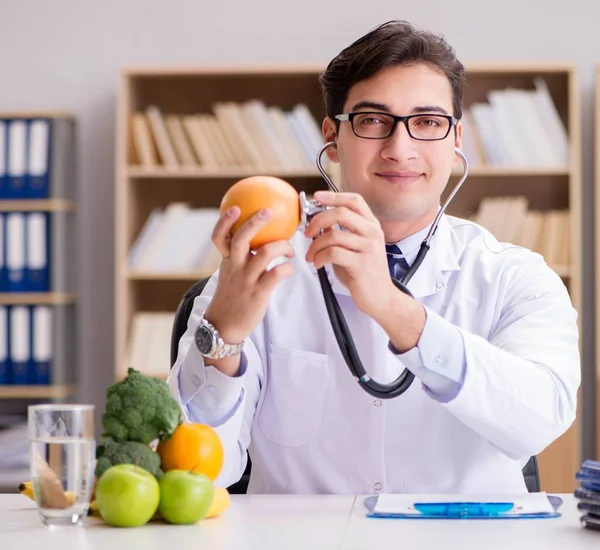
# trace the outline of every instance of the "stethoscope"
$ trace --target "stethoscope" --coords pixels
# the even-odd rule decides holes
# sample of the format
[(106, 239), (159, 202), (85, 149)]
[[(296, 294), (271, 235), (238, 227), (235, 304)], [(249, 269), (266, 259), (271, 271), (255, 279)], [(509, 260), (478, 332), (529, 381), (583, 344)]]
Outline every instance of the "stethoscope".
[[(362, 364), (343, 314), (333, 291), (324, 267), (320, 267), (318, 271), (319, 280), (331, 325), (342, 354), (353, 376), (364, 390), (371, 395), (378, 398), (388, 399), (396, 397), (407, 391), (414, 379), (414, 374), (406, 368), (395, 381), (387, 384), (379, 383), (369, 377)], [(412, 297), (407, 285), (422, 263), (431, 246), (431, 241), (436, 232), (440, 220), (449, 204), (460, 188), (468, 175), (468, 161), (460, 149), (455, 148), (455, 152), (462, 159), (464, 171), (461, 178), (439, 210), (425, 238), (421, 244), (415, 260), (400, 280), (392, 278), (393, 283), (403, 292)], [(305, 227), (316, 214), (332, 207), (327, 207), (314, 200), (307, 199), (306, 194), (302, 191), (300, 195), (301, 213), (301, 226)], [(316, 160), (317, 168), (328, 185), (334, 192), (340, 192), (322, 166), (321, 158), (324, 151), (328, 148), (336, 145), (336, 142), (328, 142), (319, 150)]]

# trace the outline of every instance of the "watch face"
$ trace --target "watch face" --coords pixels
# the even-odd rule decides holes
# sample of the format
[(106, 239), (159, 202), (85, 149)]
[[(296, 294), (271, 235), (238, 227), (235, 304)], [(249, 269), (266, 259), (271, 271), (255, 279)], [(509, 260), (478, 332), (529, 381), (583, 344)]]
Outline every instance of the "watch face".
[(212, 350), (213, 346), (213, 335), (209, 328), (204, 326), (200, 326), (197, 330), (195, 335), (196, 343), (197, 347), (202, 354), (208, 354)]

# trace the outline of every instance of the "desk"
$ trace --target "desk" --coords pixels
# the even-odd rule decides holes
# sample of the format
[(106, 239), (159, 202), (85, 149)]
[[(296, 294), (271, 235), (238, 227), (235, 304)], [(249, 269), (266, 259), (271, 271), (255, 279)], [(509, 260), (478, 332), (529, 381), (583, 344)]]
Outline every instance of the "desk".
[(111, 528), (90, 517), (83, 528), (46, 528), (39, 521), (34, 504), (23, 495), (0, 495), (0, 547), (14, 549), (43, 548), (47, 550), (216, 550), (318, 550), (322, 549), (357, 550), (398, 548), (441, 549), (529, 550), (557, 548), (584, 550), (600, 548), (600, 532), (591, 532), (581, 528), (574, 498), (564, 494), (563, 517), (554, 519), (490, 521), (461, 520), (451, 521), (370, 519), (365, 517), (364, 497), (347, 495), (307, 496), (232, 495), (232, 506), (222, 517), (210, 519), (193, 526), (173, 526), (161, 523), (152, 523), (140, 528), (130, 529)]

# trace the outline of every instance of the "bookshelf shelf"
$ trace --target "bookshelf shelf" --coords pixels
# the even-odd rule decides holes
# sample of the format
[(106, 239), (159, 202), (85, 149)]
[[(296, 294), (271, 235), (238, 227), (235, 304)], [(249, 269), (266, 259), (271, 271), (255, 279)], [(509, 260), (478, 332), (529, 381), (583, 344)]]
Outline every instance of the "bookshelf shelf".
[(37, 211), (60, 212), (73, 212), (77, 210), (77, 206), (75, 202), (61, 199), (49, 199), (47, 200), (13, 200), (15, 201), (0, 200), (0, 212), (19, 211)]
[(7, 305), (25, 305), (29, 304), (42, 305), (61, 305), (74, 304), (76, 301), (76, 295), (68, 293), (50, 292), (52, 293), (0, 293), (0, 304)]
[[(496, 176), (500, 177), (531, 176), (569, 176), (569, 167), (524, 167), (502, 166), (487, 166), (473, 165), (469, 167), (469, 176)], [(456, 173), (461, 174), (458, 171)]]
[(147, 169), (135, 167), (128, 168), (128, 176), (133, 179), (171, 178), (210, 179), (233, 178), (241, 178), (258, 174), (265, 174), (282, 177), (315, 177), (319, 176), (318, 170), (285, 170), (279, 167), (258, 169), (254, 168), (233, 168), (216, 171), (195, 168), (187, 169), (177, 169), (159, 168)]
[[(315, 165), (314, 154), (322, 144), (320, 128), (325, 113), (317, 78), (324, 66), (290, 64), (259, 66), (149, 67), (128, 68), (122, 72), (117, 107), (115, 198), (115, 379), (121, 378), (130, 362), (136, 322), (144, 314), (174, 312), (184, 292), (197, 280), (214, 271), (213, 267), (190, 263), (169, 269), (152, 269), (153, 262), (165, 264), (185, 257), (172, 249), (183, 244), (167, 238), (152, 241), (157, 248), (162, 241), (164, 256), (157, 249), (145, 248), (145, 263), (138, 248), (151, 233), (146, 232), (156, 211), (174, 227), (177, 219), (185, 217), (181, 210), (168, 208), (176, 203), (188, 205), (190, 209), (217, 209), (225, 189), (238, 179), (261, 173), (285, 178), (297, 188), (308, 193), (327, 187)], [(479, 63), (466, 65), (468, 81), (464, 100), (471, 136), (469, 177), (447, 212), (462, 217), (475, 217), (485, 198), (525, 197), (528, 211), (569, 213), (561, 228), (568, 228), (569, 257), (546, 258), (566, 284), (578, 312), (581, 305), (581, 234), (579, 226), (581, 204), (579, 105), (573, 63)], [(574, 488), (574, 475), (580, 463), (580, 432), (577, 424), (539, 456), (543, 491), (568, 492)], [(517, 112), (496, 118), (521, 126), (493, 128), (472, 116), (473, 108), (486, 104), (490, 109), (510, 94), (518, 97), (511, 105)], [(162, 328), (163, 347), (153, 354), (161, 359), (165, 377), (170, 367), (167, 352), (171, 330)], [(209, 223), (178, 234), (210, 237), (211, 227)], [(290, 134), (298, 148), (277, 152), (284, 140), (289, 145)], [(505, 131), (513, 137), (498, 145), (497, 138)], [(548, 134), (547, 119), (553, 119), (555, 134)], [(543, 107), (544, 116), (535, 115), (542, 106), (531, 106), (537, 100)], [(500, 160), (494, 147), (507, 148)], [(272, 140), (274, 127), (281, 143)], [(137, 249), (137, 261), (129, 260)]]
[(192, 272), (170, 273), (161, 273), (128, 271), (127, 278), (133, 281), (138, 280), (144, 280), (167, 281), (171, 280), (180, 281), (197, 281), (211, 275), (212, 273), (208, 271), (202, 272)]
[[(279, 167), (258, 169), (254, 168), (235, 168), (224, 170), (214, 171), (191, 168), (187, 169), (183, 168), (172, 169), (166, 168), (158, 168), (148, 169), (133, 166), (127, 168), (127, 176), (133, 179), (163, 179), (167, 178), (178, 179), (209, 179), (232, 178), (241, 178), (257, 174), (266, 174), (281, 177), (296, 177), (301, 178), (310, 177), (318, 178), (320, 174), (317, 169), (311, 170), (285, 170)], [(469, 169), (469, 176), (544, 176), (548, 175), (559, 176), (569, 176), (569, 167), (523, 167), (501, 166), (489, 166), (471, 165)], [(461, 174), (458, 170), (454, 174)]]
[(44, 399), (48, 398), (55, 399), (61, 399), (73, 396), (76, 391), (75, 385), (32, 386), (25, 385), (21, 386), (13, 385), (15, 386), (0, 386), (0, 399)]

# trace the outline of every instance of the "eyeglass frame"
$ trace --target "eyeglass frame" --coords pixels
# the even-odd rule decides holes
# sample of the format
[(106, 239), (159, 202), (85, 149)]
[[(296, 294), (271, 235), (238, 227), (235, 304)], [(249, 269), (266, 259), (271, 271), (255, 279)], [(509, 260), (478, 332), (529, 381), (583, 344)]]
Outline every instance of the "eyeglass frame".
[[(458, 119), (453, 116), (440, 113), (417, 113), (410, 115), (402, 116), (380, 111), (358, 111), (349, 113), (343, 113), (333, 116), (339, 121), (349, 121), (354, 134), (361, 139), (372, 139), (374, 140), (390, 138), (394, 133), (399, 122), (403, 123), (410, 137), (415, 140), (420, 141), (440, 141), (446, 139), (450, 133), (451, 129), (457, 125)], [(415, 117), (433, 116), (447, 119), (450, 123), (447, 132), (443, 137), (427, 139), (414, 137), (411, 132), (408, 125), (408, 121)], [(356, 116), (362, 114), (383, 115), (393, 119), (393, 124), (389, 134), (381, 137), (366, 137), (358, 134), (355, 130), (353, 120)]]

